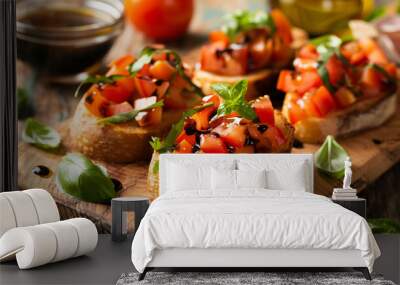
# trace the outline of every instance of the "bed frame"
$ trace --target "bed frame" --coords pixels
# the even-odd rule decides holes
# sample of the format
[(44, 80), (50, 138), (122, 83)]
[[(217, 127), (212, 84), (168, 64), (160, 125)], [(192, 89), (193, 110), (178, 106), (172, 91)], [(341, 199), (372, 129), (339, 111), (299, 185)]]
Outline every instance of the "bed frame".
[[(236, 271), (244, 271), (256, 268), (336, 268), (352, 268), (362, 272), (367, 281), (372, 279), (359, 250), (299, 249), (279, 249), (217, 248), (202, 249), (194, 248), (170, 248), (168, 249), (159, 249), (154, 252), (153, 259), (139, 276), (139, 280), (143, 280), (147, 272), (156, 268), (230, 268)], [(165, 193), (165, 183), (167, 179), (167, 161), (172, 161), (178, 159), (194, 159), (199, 160), (199, 163), (210, 163), (221, 158), (236, 160), (242, 158), (248, 158), (249, 154), (222, 155), (216, 154), (212, 155), (206, 154), (199, 155), (187, 154), (162, 154), (160, 157), (160, 194)], [(307, 166), (308, 186), (306, 192), (313, 192), (313, 158), (312, 154), (251, 154), (252, 157), (275, 160), (286, 159), (306, 161)]]

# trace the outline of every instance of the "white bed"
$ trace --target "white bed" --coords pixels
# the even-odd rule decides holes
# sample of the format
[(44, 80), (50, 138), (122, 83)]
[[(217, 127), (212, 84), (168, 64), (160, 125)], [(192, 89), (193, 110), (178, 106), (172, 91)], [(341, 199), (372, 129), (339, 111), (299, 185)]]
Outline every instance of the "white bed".
[[(160, 197), (153, 202), (141, 223), (132, 243), (132, 261), (137, 270), (142, 273), (140, 279), (144, 278), (145, 272), (154, 267), (342, 267), (352, 267), (361, 269), (367, 279), (372, 269), (374, 260), (381, 255), (367, 222), (360, 216), (332, 202), (328, 198), (313, 194), (313, 159), (311, 155), (266, 154), (216, 155), (187, 155), (165, 154), (160, 156)], [(234, 186), (230, 187), (227, 177), (214, 178), (216, 174), (224, 177), (224, 173), (236, 173), (235, 182), (243, 187)], [(260, 169), (265, 170), (266, 185), (262, 188), (254, 186), (262, 173)], [(216, 188), (215, 180), (220, 178), (220, 185)], [(239, 182), (239, 173), (245, 176)], [(253, 187), (245, 187), (247, 183)]]

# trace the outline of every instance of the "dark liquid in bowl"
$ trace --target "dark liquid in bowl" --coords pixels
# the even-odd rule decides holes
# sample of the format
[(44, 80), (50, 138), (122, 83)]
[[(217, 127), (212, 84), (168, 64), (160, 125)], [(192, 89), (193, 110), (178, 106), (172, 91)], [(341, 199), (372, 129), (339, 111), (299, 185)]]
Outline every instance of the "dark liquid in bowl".
[(75, 8), (77, 9), (69, 8), (40, 8), (32, 11), (20, 17), (19, 21), (25, 24), (29, 24), (38, 27), (43, 28), (50, 27), (54, 28), (77, 27), (95, 24), (104, 24), (110, 23), (112, 19), (111, 20), (109, 16), (99, 12), (88, 9), (82, 8)]

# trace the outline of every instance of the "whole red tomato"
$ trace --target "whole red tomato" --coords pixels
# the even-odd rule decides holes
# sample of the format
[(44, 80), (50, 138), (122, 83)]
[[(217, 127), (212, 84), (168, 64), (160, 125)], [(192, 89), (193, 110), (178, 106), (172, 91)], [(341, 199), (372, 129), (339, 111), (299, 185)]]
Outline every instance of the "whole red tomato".
[(181, 36), (186, 32), (191, 20), (193, 12), (193, 0), (125, 0), (125, 10), (127, 19), (139, 30), (143, 32), (147, 36), (159, 40), (168, 40), (175, 39)]

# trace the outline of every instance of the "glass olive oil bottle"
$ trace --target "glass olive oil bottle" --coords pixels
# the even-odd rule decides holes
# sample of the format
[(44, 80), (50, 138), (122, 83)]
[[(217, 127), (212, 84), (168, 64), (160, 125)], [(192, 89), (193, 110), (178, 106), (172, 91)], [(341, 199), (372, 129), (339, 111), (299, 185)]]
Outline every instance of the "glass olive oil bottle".
[(292, 24), (304, 29), (313, 36), (320, 35), (326, 33), (331, 33), (338, 32), (347, 27), (348, 20), (361, 17), (373, 8), (373, 0), (271, 0), (272, 7), (281, 9), (289, 18)]

